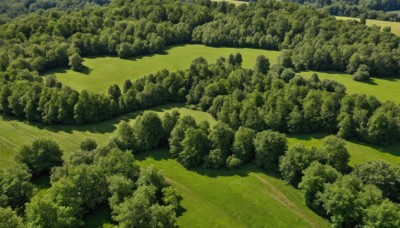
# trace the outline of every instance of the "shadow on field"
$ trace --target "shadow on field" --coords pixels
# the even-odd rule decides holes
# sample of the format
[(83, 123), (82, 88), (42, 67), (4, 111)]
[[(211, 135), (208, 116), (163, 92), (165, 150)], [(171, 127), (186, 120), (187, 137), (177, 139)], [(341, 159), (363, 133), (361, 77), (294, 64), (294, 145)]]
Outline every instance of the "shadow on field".
[(45, 130), (51, 131), (56, 133), (61, 132), (65, 132), (70, 134), (75, 131), (97, 133), (112, 133), (117, 129), (117, 125), (122, 121), (129, 122), (133, 120), (138, 116), (143, 114), (146, 111), (162, 112), (176, 108), (180, 108), (186, 105), (179, 103), (174, 103), (172, 104), (163, 105), (143, 110), (136, 111), (108, 120), (102, 121), (98, 123), (81, 125), (46, 125), (39, 123), (31, 123), (18, 119), (10, 117), (3, 117), (4, 120), (17, 120), (25, 123), (40, 129)]
[(275, 178), (281, 178), (280, 174), (276, 172), (269, 171), (262, 169), (258, 168), (255, 164), (249, 163), (248, 163), (237, 169), (231, 169), (223, 168), (219, 169), (205, 168), (191, 168), (187, 170), (189, 170), (197, 173), (201, 175), (213, 178), (217, 177), (230, 176), (236, 176), (245, 177), (249, 176), (250, 173), (262, 173)]

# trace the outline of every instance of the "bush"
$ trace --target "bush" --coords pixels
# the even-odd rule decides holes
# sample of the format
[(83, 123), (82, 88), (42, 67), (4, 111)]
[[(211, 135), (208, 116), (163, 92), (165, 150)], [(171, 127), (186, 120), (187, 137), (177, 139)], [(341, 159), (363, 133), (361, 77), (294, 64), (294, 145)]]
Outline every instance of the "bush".
[(353, 75), (353, 80), (358, 81), (365, 81), (369, 80), (370, 77), (369, 72), (370, 68), (367, 66), (363, 64), (361, 64), (358, 69)]

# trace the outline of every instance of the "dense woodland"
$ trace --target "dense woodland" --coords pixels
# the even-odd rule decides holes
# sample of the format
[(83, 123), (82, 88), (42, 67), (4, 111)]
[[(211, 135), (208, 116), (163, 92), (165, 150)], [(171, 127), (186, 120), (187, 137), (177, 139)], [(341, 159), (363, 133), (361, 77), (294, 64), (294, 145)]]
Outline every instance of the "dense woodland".
[(387, 11), (395, 11), (400, 10), (400, 1), (396, 0), (390, 1), (366, 0), (342, 0), (324, 1), (302, 0), (288, 0), (291, 2), (296, 2), (302, 4), (308, 5), (317, 8), (321, 8), (325, 11), (332, 15), (342, 16), (357, 17), (372, 19), (384, 20), (391, 21), (399, 21), (400, 19), (397, 13), (391, 13)]
[[(24, 227), (84, 227), (83, 217), (100, 205), (108, 205), (111, 211), (113, 220), (121, 227), (175, 227), (176, 213), (180, 206), (180, 198), (175, 191), (167, 182), (161, 171), (152, 166), (139, 168), (134, 163), (135, 159), (130, 151), (122, 151), (110, 144), (103, 145), (99, 147), (93, 139), (87, 138), (81, 142), (81, 149), (72, 153), (64, 162), (62, 158), (63, 152), (53, 140), (37, 138), (31, 144), (22, 146), (15, 157), (15, 165), (5, 170), (0, 170), (0, 227), (11, 227), (15, 228)], [(50, 180), (51, 186), (44, 194), (38, 194), (38, 189), (32, 182), (32, 178), (36, 178), (40, 175), (46, 175), (51, 172)]]
[[(80, 149), (64, 159), (58, 145), (52, 139), (37, 139), (19, 149), (13, 167), (0, 171), (0, 227), (83, 227), (83, 217), (100, 205), (108, 205), (115, 223), (123, 227), (174, 227), (180, 206), (179, 197), (155, 167), (135, 167), (133, 154), (165, 147), (169, 148), (171, 156), (187, 168), (200, 167), (216, 169), (223, 168), (238, 168), (250, 162), (269, 172), (278, 174), (291, 185), (300, 189), (307, 206), (328, 219), (337, 227), (400, 227), (400, 166), (380, 161), (371, 161), (352, 168), (348, 164), (350, 155), (342, 138), (378, 144), (387, 144), (400, 140), (400, 106), (389, 101), (381, 102), (374, 97), (361, 94), (348, 95), (344, 86), (334, 81), (320, 80), (315, 73), (309, 80), (295, 74), (295, 70), (334, 70), (351, 72), (356, 80), (363, 80), (371, 75), (381, 77), (400, 76), (400, 37), (378, 27), (368, 27), (353, 21), (337, 21), (327, 14), (297, 4), (275, 1), (264, 1), (238, 6), (204, 0), (182, 1), (141, 0), (129, 1), (116, 0), (107, 5), (76, 5), (82, 10), (64, 11), (62, 5), (52, 6), (50, 11), (36, 10), (19, 16), (0, 26), (0, 68), (0, 111), (2, 115), (45, 124), (85, 124), (98, 122), (126, 113), (174, 102), (186, 103), (188, 107), (208, 112), (218, 121), (212, 128), (208, 122), (198, 122), (191, 116), (181, 116), (176, 111), (166, 114), (161, 118), (153, 112), (146, 112), (131, 125), (122, 122), (115, 133), (103, 146), (90, 139), (83, 139)], [(166, 45), (200, 43), (212, 46), (249, 47), (282, 50), (278, 63), (272, 67), (266, 57), (258, 55), (253, 69), (243, 69), (241, 53), (219, 58), (215, 63), (209, 63), (201, 57), (193, 61), (189, 69), (173, 72), (164, 70), (133, 81), (126, 80), (123, 86), (111, 85), (107, 94), (96, 94), (85, 90), (77, 91), (58, 83), (56, 78), (39, 76), (41, 72), (60, 67), (70, 67), (78, 72), (85, 69), (82, 57), (94, 55), (115, 55), (125, 58), (162, 51)], [(322, 147), (307, 148), (300, 144), (288, 147), (285, 133), (322, 132), (338, 134), (324, 139)], [(50, 174), (51, 187), (41, 196), (31, 179), (44, 174)], [(26, 3), (24, 10), (31, 10), (33, 4)]]
[(190, 68), (184, 71), (170, 72), (166, 70), (144, 77), (133, 82), (127, 79), (122, 89), (117, 85), (110, 86), (108, 93), (100, 95), (86, 91), (78, 92), (69, 88), (64, 88), (52, 78), (47, 78), (45, 82), (40, 82), (40, 76), (36, 82), (17, 81), (3, 85), (0, 95), (1, 109), (4, 115), (10, 115), (33, 122), (41, 122), (45, 124), (86, 124), (112, 118), (121, 114), (169, 103), (184, 102), (190, 107), (199, 109), (210, 113), (218, 120), (227, 124), (236, 131), (241, 125), (257, 131), (269, 129), (289, 133), (332, 132), (346, 139), (353, 139), (378, 144), (387, 144), (400, 140), (400, 106), (390, 101), (381, 103), (375, 97), (358, 94), (347, 96), (345, 87), (337, 82), (326, 80), (320, 81), (316, 74), (308, 80), (296, 75), (291, 68), (285, 68), (278, 64), (270, 68), (268, 59), (263, 56), (258, 56), (254, 69), (244, 69), (240, 66), (242, 61), (240, 52), (226, 59), (222, 57), (214, 64), (210, 64), (203, 58), (195, 59)]

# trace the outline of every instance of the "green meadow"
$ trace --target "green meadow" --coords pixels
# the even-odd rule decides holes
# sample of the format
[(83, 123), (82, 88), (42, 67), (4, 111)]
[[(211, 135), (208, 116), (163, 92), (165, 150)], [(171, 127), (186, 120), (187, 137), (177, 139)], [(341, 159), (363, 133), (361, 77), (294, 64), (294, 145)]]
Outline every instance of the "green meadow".
[[(379, 26), (382, 28), (387, 27), (391, 27), (391, 32), (397, 35), (400, 35), (400, 22), (383, 21), (379, 20), (367, 19), (366, 21), (366, 25), (370, 26), (375, 25)], [(341, 20), (355, 20), (359, 21), (361, 19), (357, 18), (347, 17), (340, 16), (336, 16), (336, 19)]]
[(183, 198), (181, 202), (183, 208), (181, 215), (178, 219), (178, 225), (184, 227), (329, 227), (328, 222), (315, 214), (306, 207), (301, 198), (300, 192), (294, 188), (278, 178), (273, 174), (266, 174), (253, 165), (248, 165), (238, 170), (205, 170), (200, 168), (191, 170), (187, 170), (179, 163), (176, 160), (170, 159), (167, 150), (159, 150), (138, 155), (138, 165), (154, 165), (162, 170), (169, 182), (181, 195)]
[(271, 64), (275, 63), (279, 55), (279, 51), (273, 51), (245, 48), (222, 48), (209, 47), (202, 45), (183, 45), (168, 48), (162, 53), (151, 55), (141, 56), (129, 59), (121, 59), (118, 57), (93, 57), (85, 58), (83, 63), (86, 68), (85, 72), (77, 72), (67, 69), (60, 69), (47, 72), (47, 74), (54, 74), (60, 82), (73, 88), (79, 91), (86, 89), (90, 91), (101, 93), (107, 92), (110, 85), (115, 84), (122, 86), (126, 79), (134, 80), (149, 74), (165, 69), (172, 71), (187, 69), (195, 58), (202, 56), (210, 62), (215, 62), (218, 57), (222, 56), (226, 58), (232, 53), (241, 52), (243, 59), (243, 66), (246, 68), (253, 68), (257, 55), (264, 55), (270, 59)]
[[(161, 169), (169, 181), (183, 198), (181, 203), (183, 208), (179, 213), (178, 224), (184, 227), (259, 227), (264, 225), (270, 227), (329, 227), (328, 222), (315, 214), (306, 207), (301, 198), (300, 192), (280, 179), (278, 175), (273, 173), (267, 173), (250, 164), (238, 170), (207, 170), (199, 168), (188, 170), (175, 160), (171, 159), (166, 149), (162, 149), (137, 155), (137, 165), (154, 165)], [(133, 122), (136, 116), (144, 112), (140, 111), (97, 124), (82, 126), (53, 126), (31, 125), (14, 119), (0, 119), (0, 168), (4, 168), (13, 163), (12, 159), (18, 147), (22, 144), (28, 143), (35, 137), (50, 137), (56, 140), (64, 151), (66, 157), (70, 152), (78, 149), (80, 141), (85, 137), (94, 137), (98, 143), (103, 143), (115, 130), (118, 123), (122, 121)], [(352, 142), (346, 142), (351, 155), (350, 165), (354, 166), (364, 161), (380, 159), (395, 163), (400, 162), (399, 144), (383, 147), (373, 146)], [(210, 114), (185, 108), (180, 104), (172, 104), (150, 109), (161, 115), (176, 109), (183, 115), (193, 115), (198, 121), (205, 120), (210, 121), (211, 127), (216, 122)], [(85, 220), (88, 227), (111, 227), (110, 212), (105, 205), (88, 214)], [(320, 146), (320, 140), (327, 134), (288, 135), (289, 144), (303, 143), (307, 146)], [(195, 220), (199, 217), (208, 218), (201, 220)]]
[[(219, 57), (222, 56), (226, 57), (230, 54), (240, 52), (244, 58), (243, 66), (246, 68), (252, 68), (258, 55), (264, 55), (270, 59), (271, 64), (276, 63), (279, 55), (279, 51), (272, 51), (244, 48), (219, 48), (209, 47), (202, 45), (184, 45), (168, 48), (164, 53), (139, 57), (131, 59), (121, 59), (117, 57), (97, 57), (85, 58), (84, 65), (89, 69), (85, 73), (64, 69), (48, 72), (48, 74), (55, 74), (62, 83), (80, 91), (84, 89), (100, 93), (105, 93), (110, 85), (115, 83), (121, 86), (126, 79), (134, 80), (148, 74), (156, 72), (163, 69), (167, 69), (171, 71), (188, 68), (193, 59), (202, 56), (212, 63)], [(358, 93), (362, 93), (375, 96), (382, 101), (389, 100), (400, 102), (400, 96), (398, 96), (398, 88), (400, 88), (400, 79), (396, 78), (372, 78), (367, 82), (358, 82), (353, 80), (350, 74), (335, 72), (322, 72), (307, 71), (298, 74), (308, 77), (313, 73), (318, 73), (320, 79), (328, 79), (337, 81), (345, 85), (349, 94)]]
[(313, 73), (317, 73), (321, 80), (325, 79), (334, 80), (346, 86), (347, 93), (352, 94), (357, 93), (371, 95), (377, 97), (380, 101), (384, 101), (389, 100), (399, 103), (400, 101), (399, 91), (400, 85), (400, 78), (372, 78), (366, 82), (362, 82), (354, 81), (351, 75), (346, 73), (334, 72), (322, 72), (309, 71), (298, 73), (307, 78), (311, 76)]
[[(66, 156), (72, 151), (79, 149), (79, 143), (85, 137), (91, 137), (95, 139), (100, 143), (105, 142), (108, 138), (116, 129), (119, 122), (124, 121), (130, 122), (134, 121), (135, 117), (143, 113), (143, 111), (138, 111), (110, 120), (95, 124), (81, 126), (63, 125), (48, 126), (40, 125), (30, 124), (13, 119), (5, 119), (0, 117), (0, 169), (10, 165), (14, 155), (19, 147), (23, 144), (27, 144), (31, 142), (34, 137), (46, 137), (53, 138), (60, 146), (64, 151)], [(374, 146), (362, 143), (354, 142), (347, 142), (347, 147), (351, 155), (350, 165), (355, 165), (365, 161), (381, 159), (392, 163), (396, 163), (400, 162), (400, 144), (395, 144), (388, 146)], [(165, 105), (150, 109), (162, 116), (164, 112), (169, 112), (176, 108), (182, 115), (193, 115), (198, 121), (207, 120), (212, 127), (216, 121), (209, 113), (193, 110), (186, 108), (181, 104), (173, 104), (169, 105)], [(316, 134), (288, 135), (289, 144), (302, 143), (308, 146), (317, 146), (321, 144), (320, 140), (328, 134), (318, 133)]]

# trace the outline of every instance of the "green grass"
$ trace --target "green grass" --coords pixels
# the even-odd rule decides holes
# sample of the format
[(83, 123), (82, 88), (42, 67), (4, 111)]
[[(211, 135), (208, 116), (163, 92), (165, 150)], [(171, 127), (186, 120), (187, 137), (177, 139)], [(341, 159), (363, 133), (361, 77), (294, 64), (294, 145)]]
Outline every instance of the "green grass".
[[(267, 174), (250, 164), (238, 170), (209, 170), (199, 169), (187, 170), (175, 160), (169, 158), (168, 150), (159, 150), (137, 155), (138, 165), (146, 165), (153, 164), (162, 169), (169, 181), (183, 197), (181, 215), (178, 219), (178, 225), (185, 227), (204, 227), (208, 226), (217, 227), (259, 227), (263, 226), (272, 227), (328, 227), (328, 223), (308, 209), (302, 201), (299, 191), (288, 185), (274, 174)], [(69, 152), (79, 149), (79, 143), (83, 137), (93, 137), (101, 144), (111, 135), (120, 121), (132, 122), (138, 114), (144, 112), (136, 112), (115, 119), (97, 124), (85, 126), (52, 126), (30, 125), (17, 120), (8, 120), (0, 119), (0, 153), (1, 157), (0, 168), (4, 168), (12, 164), (12, 156), (21, 144), (28, 143), (35, 137), (50, 137), (55, 139), (68, 156)], [(386, 147), (380, 147), (352, 142), (348, 142), (347, 146), (351, 154), (351, 159), (350, 163), (352, 166), (368, 160), (382, 159), (393, 163), (400, 162), (399, 144)], [(190, 110), (179, 104), (173, 104), (150, 109), (161, 115), (176, 108), (183, 115), (192, 114), (198, 121), (209, 120), (213, 126), (216, 122), (208, 113)], [(105, 207), (101, 207), (89, 213), (85, 220), (89, 227), (112, 227), (109, 210)], [(289, 145), (300, 142), (308, 146), (317, 146), (321, 144), (320, 140), (327, 134), (309, 134), (307, 135), (288, 135)], [(40, 190), (37, 194), (44, 194), (48, 183), (48, 179), (39, 178), (34, 181)]]
[[(0, 169), (11, 165), (13, 157), (20, 146), (24, 144), (28, 144), (36, 137), (50, 137), (56, 141), (64, 151), (67, 156), (72, 151), (79, 149), (79, 142), (85, 137), (91, 137), (97, 140), (98, 144), (105, 142), (115, 129), (118, 123), (122, 121), (133, 121), (136, 116), (144, 112), (140, 111), (129, 114), (107, 121), (102, 122), (97, 124), (81, 126), (72, 126), (64, 125), (52, 126), (34, 125), (28, 124), (18, 120), (0, 118)], [(213, 124), (215, 120), (209, 114), (199, 111), (195, 111), (185, 108), (180, 104), (173, 104), (171, 105), (166, 105), (151, 109), (151, 110), (161, 114), (166, 111), (170, 111), (175, 108), (183, 115), (191, 115), (200, 120), (208, 120)]]
[(263, 172), (252, 165), (247, 165), (243, 168), (239, 170), (208, 170), (200, 169), (188, 170), (176, 161), (169, 158), (168, 150), (160, 150), (137, 155), (139, 165), (154, 165), (161, 169), (169, 182), (183, 198), (181, 202), (183, 208), (181, 215), (178, 219), (178, 225), (182, 227), (329, 227), (328, 223), (305, 206), (298, 191), (273, 175), (268, 175)]
[(60, 69), (48, 72), (46, 74), (55, 74), (60, 82), (73, 88), (79, 91), (86, 89), (95, 92), (102, 93), (106, 92), (110, 85), (115, 84), (122, 86), (125, 80), (129, 79), (133, 80), (158, 71), (163, 69), (167, 69), (171, 71), (175, 71), (179, 69), (187, 69), (195, 58), (202, 56), (210, 62), (214, 62), (220, 56), (228, 57), (228, 54), (240, 52), (244, 58), (243, 66), (247, 68), (253, 68), (257, 55), (264, 55), (270, 59), (271, 64), (275, 63), (279, 55), (279, 51), (272, 51), (244, 48), (221, 48), (209, 47), (202, 45), (183, 45), (168, 48), (161, 54), (142, 56), (130, 59), (121, 59), (117, 57), (99, 57), (85, 58), (83, 64), (87, 67), (87, 71), (81, 73), (66, 69)]
[(236, 4), (234, 5), (248, 4), (248, 2), (236, 0), (211, 0), (214, 1), (218, 2), (227, 1), (225, 2)]
[[(379, 146), (362, 143), (357, 142), (347, 141), (346, 146), (351, 155), (350, 160), (350, 166), (354, 166), (361, 163), (372, 160), (384, 160), (393, 164), (400, 163), (400, 143), (393, 144), (388, 146)], [(288, 135), (288, 139), (289, 145), (293, 145), (297, 143), (301, 143), (308, 147), (316, 146), (317, 147), (322, 145), (321, 139), (329, 134), (322, 133), (313, 133), (315, 134)]]
[(301, 75), (306, 77), (310, 77), (313, 73), (317, 73), (320, 79), (327, 79), (334, 80), (342, 84), (346, 87), (348, 93), (353, 94), (357, 93), (375, 96), (381, 101), (391, 100), (399, 104), (400, 100), (398, 93), (400, 86), (400, 78), (372, 78), (366, 82), (362, 82), (354, 81), (350, 74), (335, 72), (320, 72), (308, 71), (299, 73)]
[[(383, 21), (379, 20), (367, 19), (366, 21), (366, 25), (370, 26), (375, 25), (379, 26), (382, 28), (387, 27), (391, 27), (391, 32), (397, 35), (400, 35), (400, 22)], [(355, 20), (359, 21), (360, 20), (359, 18), (345, 17), (340, 16), (336, 16), (336, 19), (341, 20)]]

